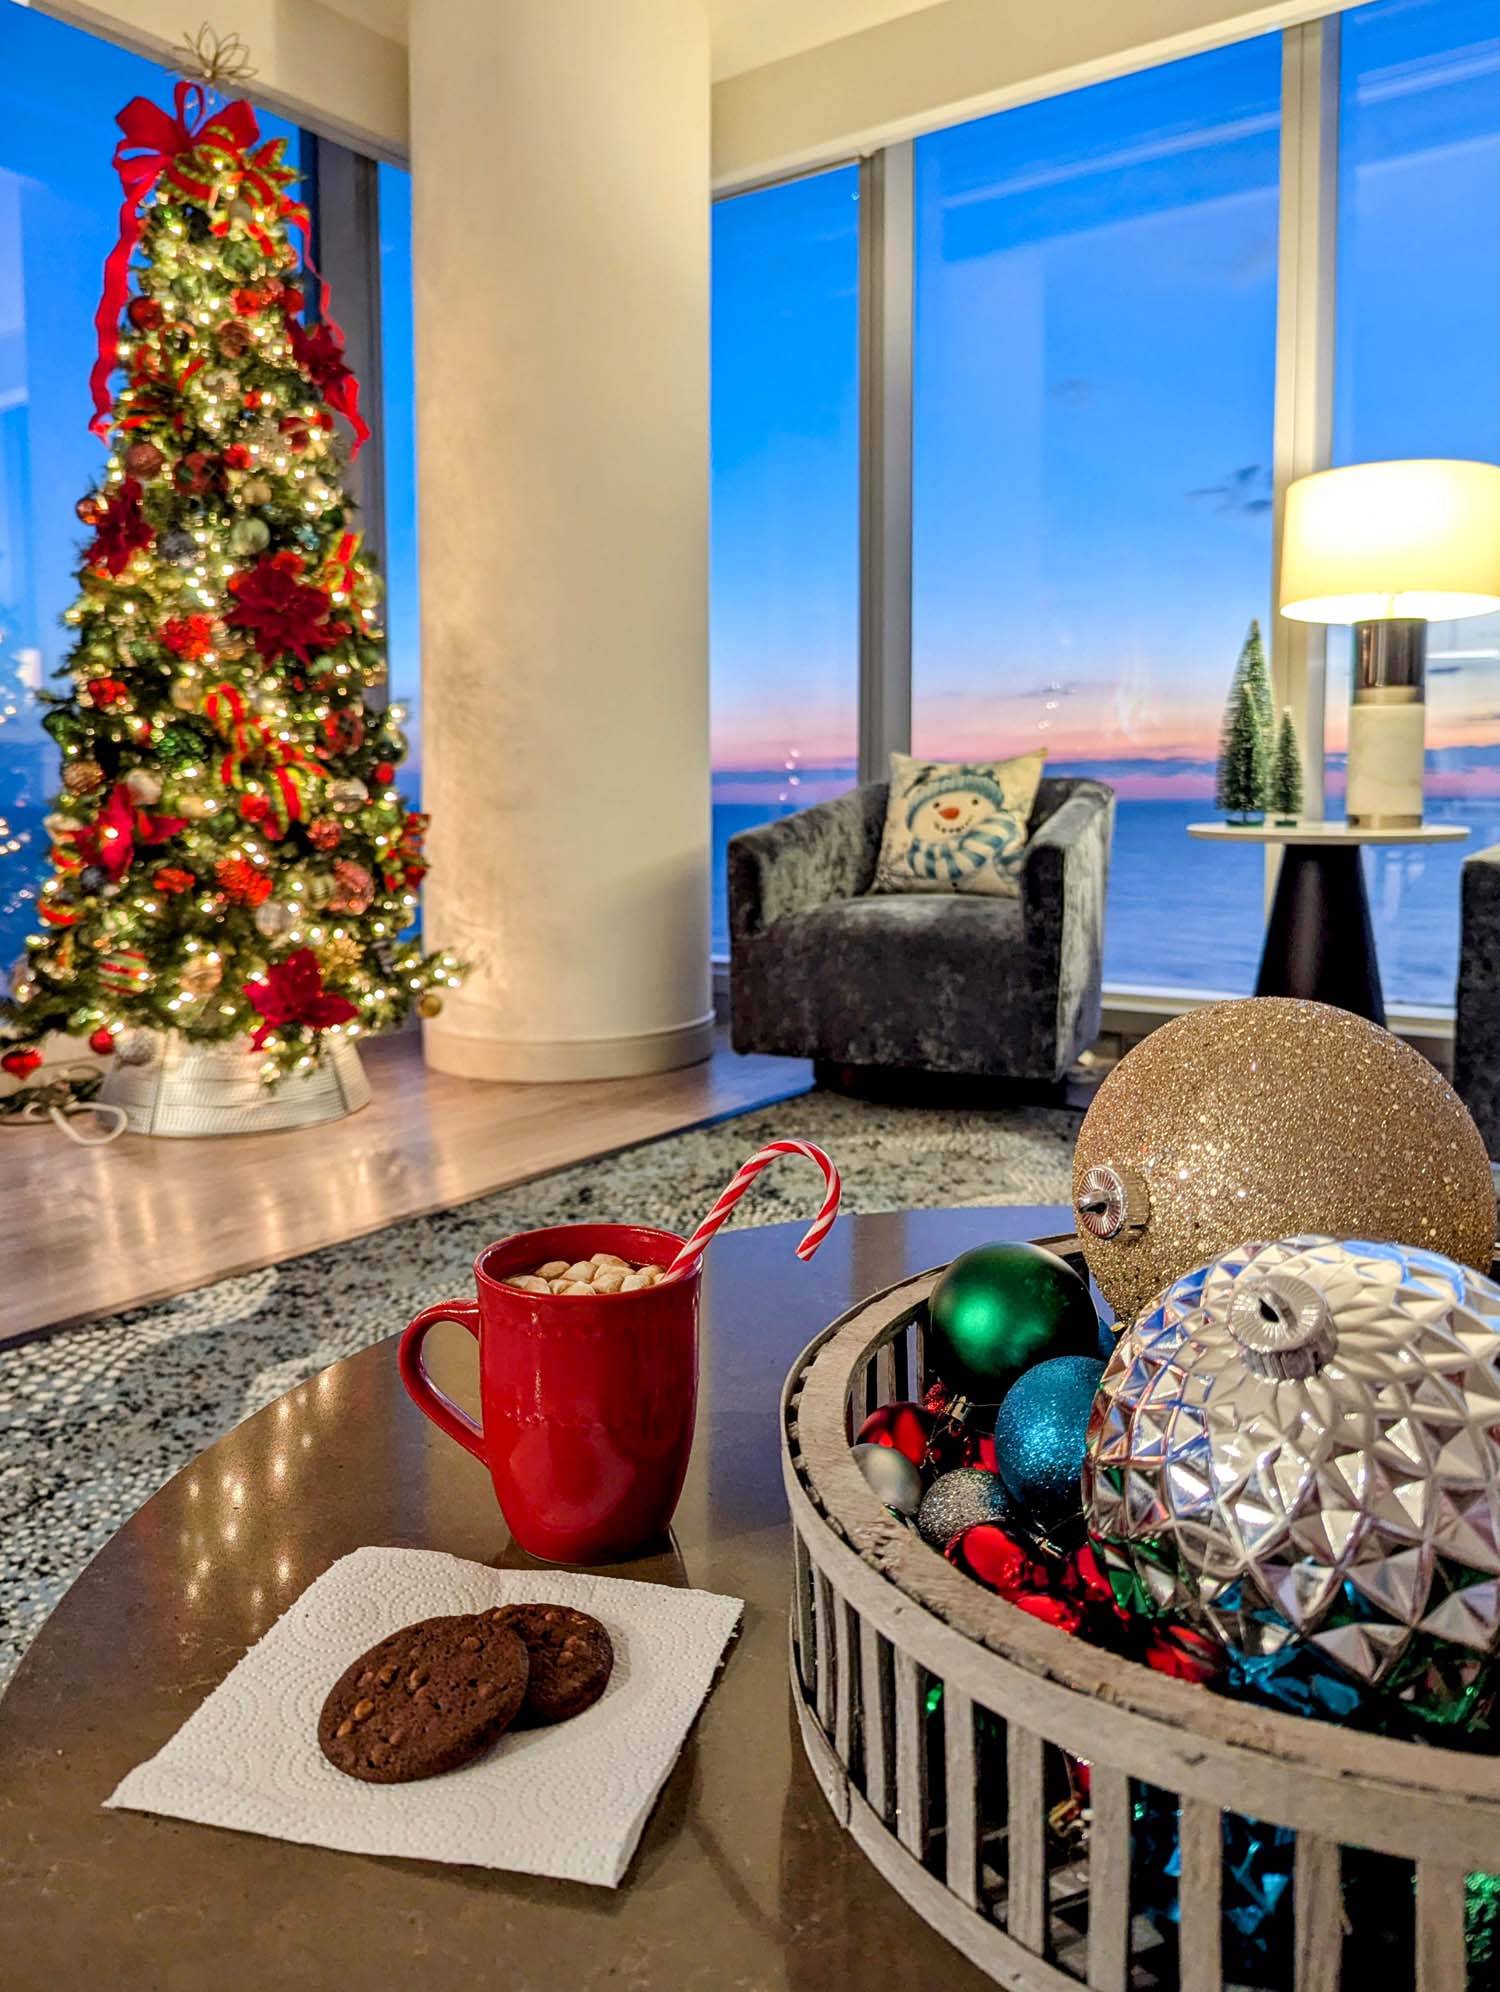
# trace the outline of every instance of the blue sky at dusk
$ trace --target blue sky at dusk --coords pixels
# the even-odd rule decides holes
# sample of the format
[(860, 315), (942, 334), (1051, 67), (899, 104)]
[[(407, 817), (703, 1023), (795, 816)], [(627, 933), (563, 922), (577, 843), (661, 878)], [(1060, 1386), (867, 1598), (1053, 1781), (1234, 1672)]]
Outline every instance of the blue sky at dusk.
[[(1099, 765), (1130, 795), (1202, 794), (1233, 659), (1252, 615), (1274, 636), (1269, 597), (1281, 44), (1273, 34), (918, 140), (914, 523), (914, 747), (935, 755), (992, 755), (1044, 744), (1058, 765)], [(783, 767), (781, 749), (847, 761), (854, 753), (857, 640), (857, 205), (852, 167), (720, 204), (714, 215), (714, 750), (717, 770)], [(1344, 17), (1338, 430), (1341, 454), (1500, 454), (1491, 334), (1500, 302), (1500, 259), (1481, 245), (1500, 208), (1500, 16), (1482, 0), (1386, 0)], [(1494, 736), (1484, 659), (1434, 679), (1434, 747)], [(1340, 637), (1331, 648), (1331, 711), (1347, 691)]]

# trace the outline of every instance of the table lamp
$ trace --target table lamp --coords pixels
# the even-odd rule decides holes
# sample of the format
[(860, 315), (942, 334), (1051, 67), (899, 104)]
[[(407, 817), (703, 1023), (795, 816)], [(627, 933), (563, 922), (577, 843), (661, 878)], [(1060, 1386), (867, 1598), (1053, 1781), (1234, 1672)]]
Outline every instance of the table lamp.
[(1422, 823), (1425, 740), (1424, 680), (1427, 624), (1500, 609), (1500, 466), (1466, 460), (1420, 459), (1365, 463), (1319, 472), (1292, 482), (1286, 490), (1279, 607), (1282, 615), (1303, 622), (1353, 625), (1353, 675), (1348, 736), (1346, 816), (1351, 826), (1369, 829), (1412, 828)]

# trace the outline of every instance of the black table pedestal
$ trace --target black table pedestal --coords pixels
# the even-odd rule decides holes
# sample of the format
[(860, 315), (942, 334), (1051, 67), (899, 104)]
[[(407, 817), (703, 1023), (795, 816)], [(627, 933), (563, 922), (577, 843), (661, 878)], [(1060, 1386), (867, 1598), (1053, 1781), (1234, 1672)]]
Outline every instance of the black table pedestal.
[(1384, 1025), (1385, 1017), (1378, 963), (1359, 846), (1287, 842), (1284, 848), (1265, 939), (1255, 994), (1307, 998), (1346, 1009)]

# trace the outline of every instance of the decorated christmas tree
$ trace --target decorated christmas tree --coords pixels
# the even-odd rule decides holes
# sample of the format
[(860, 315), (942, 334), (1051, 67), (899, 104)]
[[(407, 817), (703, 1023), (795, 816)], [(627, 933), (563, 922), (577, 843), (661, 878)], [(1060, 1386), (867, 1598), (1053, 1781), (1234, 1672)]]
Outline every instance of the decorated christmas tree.
[(1268, 805), (1282, 823), (1294, 822), (1301, 812), (1303, 804), (1303, 787), (1301, 755), (1291, 709), (1283, 708), (1272, 764)]
[(5, 1068), (24, 1079), (49, 1031), (87, 1036), (97, 1052), (139, 1056), (143, 1032), (179, 1032), (196, 1041), (248, 1039), (268, 1082), (317, 1060), (327, 1034), (386, 1031), (415, 1006), (433, 1015), (458, 966), (413, 938), (426, 818), (405, 808), (394, 783), (404, 750), (399, 709), (367, 707), (366, 692), (385, 677), (378, 585), (342, 484), (336, 417), (348, 423), (356, 451), (367, 434), (339, 331), (305, 252), (309, 225), (279, 140), (263, 142), (248, 102), (210, 110), (201, 86), (179, 84), (172, 113), (140, 98), (124, 108), (115, 162), (127, 195), (99, 309), (93, 428), (110, 446), (102, 482), (77, 508), (90, 534), (67, 620), (76, 637), (45, 723), (62, 754), (62, 792), (47, 820), (51, 867), (38, 895), (38, 927), (13, 978)]
[(1216, 804), (1242, 823), (1264, 811), (1269, 797), (1274, 729), (1274, 713), (1268, 667), (1258, 621), (1252, 620), (1238, 659), (1224, 714), (1217, 767)]

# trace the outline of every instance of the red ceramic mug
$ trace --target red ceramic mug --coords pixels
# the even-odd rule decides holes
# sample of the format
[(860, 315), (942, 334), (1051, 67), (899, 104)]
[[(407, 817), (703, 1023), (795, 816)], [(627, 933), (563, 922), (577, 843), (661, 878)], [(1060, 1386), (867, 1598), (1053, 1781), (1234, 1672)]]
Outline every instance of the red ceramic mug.
[[(578, 1224), (527, 1232), (490, 1246), (474, 1262), (478, 1299), (439, 1302), (418, 1313), (400, 1339), (401, 1380), (416, 1405), (445, 1432), (486, 1464), (511, 1535), (528, 1554), (555, 1562), (592, 1563), (630, 1555), (667, 1529), (682, 1487), (692, 1446), (697, 1394), (697, 1325), (702, 1262), (680, 1281), (603, 1295), (532, 1293), (503, 1282), (555, 1259), (570, 1263), (605, 1251), (639, 1264), (669, 1265), (684, 1241), (669, 1232), (622, 1225)], [(467, 1327), (479, 1343), (481, 1426), (430, 1380), (421, 1356), (428, 1329), (445, 1319)]]

